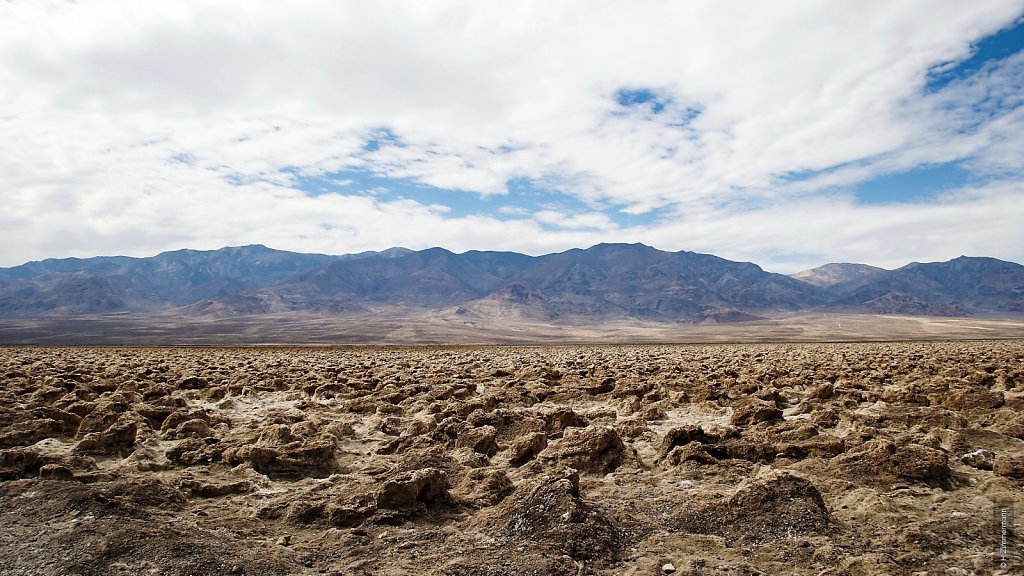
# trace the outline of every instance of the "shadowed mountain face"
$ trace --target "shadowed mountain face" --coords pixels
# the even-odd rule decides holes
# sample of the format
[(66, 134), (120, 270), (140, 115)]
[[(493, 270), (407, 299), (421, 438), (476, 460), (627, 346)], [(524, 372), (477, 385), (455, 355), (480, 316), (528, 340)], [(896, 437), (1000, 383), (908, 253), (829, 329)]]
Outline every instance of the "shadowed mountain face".
[(1024, 266), (988, 258), (959, 258), (946, 263), (914, 264), (892, 271), (856, 264), (828, 265), (790, 277), (766, 272), (757, 266), (691, 252), (665, 252), (640, 244), (604, 244), (537, 257), (514, 253), (470, 251), (459, 255), (440, 248), (414, 251), (399, 248), (344, 256), (293, 253), (255, 246), (206, 251), (180, 250), (148, 258), (107, 257), (36, 262), (0, 270), (0, 316), (73, 315), (129, 312), (198, 317), (223, 317), (296, 311), (332, 315), (387, 309), (435, 310), (494, 319), (531, 319), (549, 322), (610, 318), (717, 323), (750, 320), (760, 313), (814, 309), (854, 310), (890, 314), (955, 315), (996, 312), (1024, 312)]
[(521, 254), (493, 252), (469, 252), (457, 255), (440, 248), (433, 248), (392, 258), (371, 258), (340, 260), (323, 267), (295, 275), (276, 285), (244, 292), (238, 297), (225, 300), (195, 303), (184, 311), (190, 315), (205, 315), (209, 309), (219, 307), (219, 315), (293, 311), (299, 310), (335, 313), (384, 306), (402, 306), (416, 308), (445, 308), (482, 297), (502, 287), (511, 277), (525, 269), (535, 258)]
[(298, 272), (323, 266), (337, 259), (333, 256), (286, 252), (255, 245), (211, 251), (181, 250), (163, 253), (151, 258), (104, 257), (89, 259), (48, 260), (0, 270), (0, 313), (97, 313), (131, 311), (154, 311), (190, 304), (202, 299), (217, 298), (276, 283)]
[(665, 252), (640, 244), (601, 244), (586, 250), (573, 250), (543, 257), (539, 263), (516, 277), (515, 281), (544, 295), (548, 301), (547, 305), (554, 313), (590, 316), (627, 316), (650, 319), (679, 319), (702, 320), (708, 311), (724, 308), (740, 308), (750, 310), (793, 310), (822, 303), (822, 295), (817, 288), (781, 275), (768, 273), (753, 264), (733, 262), (709, 255), (686, 252)]
[[(417, 308), (444, 308), (463, 305), (463, 309), (483, 314), (549, 319), (568, 317), (630, 317), (648, 319), (702, 321), (713, 310), (740, 308), (747, 310), (793, 310), (823, 302), (820, 289), (781, 275), (766, 273), (757, 266), (700, 254), (663, 252), (644, 245), (604, 244), (585, 250), (574, 250), (535, 258), (514, 253), (478, 252), (455, 254), (437, 247), (390, 260), (376, 259), (336, 262), (322, 268), (295, 276), (280, 284), (242, 293), (245, 301), (232, 300), (236, 306), (217, 314), (240, 314), (302, 310), (334, 312), (396, 305)], [(226, 301), (222, 300), (190, 306), (187, 313), (205, 315)]]
[(839, 287), (833, 293), (831, 303), (837, 306), (865, 306), (871, 311), (883, 313), (922, 313), (926, 315), (963, 315), (970, 312), (1024, 312), (1024, 266), (991, 258), (967, 257), (962, 256), (948, 262), (934, 263), (912, 263), (899, 269), (887, 272), (865, 283)]

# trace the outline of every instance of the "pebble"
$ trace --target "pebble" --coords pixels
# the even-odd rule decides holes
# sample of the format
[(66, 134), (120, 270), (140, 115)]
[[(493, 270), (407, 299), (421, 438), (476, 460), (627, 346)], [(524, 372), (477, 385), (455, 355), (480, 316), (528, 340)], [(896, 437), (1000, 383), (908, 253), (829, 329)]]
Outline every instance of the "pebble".
[(291, 536), (286, 534), (279, 537), (276, 542), (278, 545), (285, 546), (289, 546), (291, 542)]
[(665, 563), (661, 568), (662, 573), (665, 574), (671, 574), (675, 572), (676, 570), (675, 566), (671, 563)]
[(688, 480), (683, 480), (679, 482), (679, 487), (683, 489), (690, 489), (694, 487), (694, 483), (692, 481)]

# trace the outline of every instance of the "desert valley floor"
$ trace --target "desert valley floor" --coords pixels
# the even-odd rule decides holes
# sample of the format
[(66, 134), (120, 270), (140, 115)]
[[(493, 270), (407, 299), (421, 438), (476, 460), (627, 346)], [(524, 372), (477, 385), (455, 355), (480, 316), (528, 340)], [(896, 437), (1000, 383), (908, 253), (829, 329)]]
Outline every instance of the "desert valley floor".
[(1020, 574), (1024, 537), (1024, 340), (989, 341), (497, 347), (208, 348), (16, 347), (0, 349), (0, 575), (212, 574), (463, 575)]

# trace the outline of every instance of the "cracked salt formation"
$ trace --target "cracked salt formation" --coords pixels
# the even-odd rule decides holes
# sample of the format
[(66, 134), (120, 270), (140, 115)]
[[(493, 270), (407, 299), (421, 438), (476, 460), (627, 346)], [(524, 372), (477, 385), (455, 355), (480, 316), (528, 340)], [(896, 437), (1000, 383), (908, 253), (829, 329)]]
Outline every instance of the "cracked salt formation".
[[(442, 575), (594, 574), (835, 574), (1000, 573), (992, 563), (999, 535), (995, 509), (1024, 503), (1024, 342), (996, 341), (820, 344), (367, 348), (0, 348), (0, 574), (436, 574)], [(1019, 572), (1022, 541), (1013, 539), (1008, 574)]]

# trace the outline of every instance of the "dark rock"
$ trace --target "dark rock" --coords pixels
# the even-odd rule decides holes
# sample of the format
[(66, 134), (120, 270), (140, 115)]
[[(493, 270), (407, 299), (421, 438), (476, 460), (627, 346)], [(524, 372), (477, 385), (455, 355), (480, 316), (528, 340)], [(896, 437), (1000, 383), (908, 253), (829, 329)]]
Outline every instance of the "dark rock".
[(676, 519), (678, 528), (691, 533), (712, 534), (758, 543), (774, 542), (798, 536), (825, 533), (831, 526), (831, 517), (819, 491), (810, 481), (787, 472), (770, 470), (740, 483), (736, 490), (724, 500), (719, 496), (711, 496), (687, 506)]
[(488, 534), (518, 540), (578, 559), (615, 558), (623, 543), (623, 534), (614, 521), (599, 509), (585, 502), (580, 493), (579, 477), (575, 470), (567, 469), (557, 476), (546, 476), (525, 482), (499, 504), (479, 514), (472, 521), (473, 525)]

